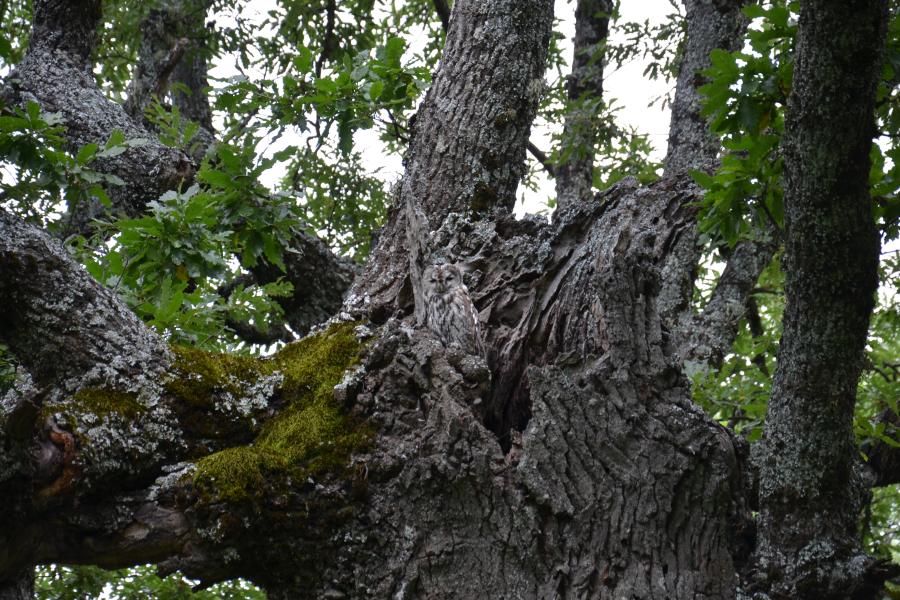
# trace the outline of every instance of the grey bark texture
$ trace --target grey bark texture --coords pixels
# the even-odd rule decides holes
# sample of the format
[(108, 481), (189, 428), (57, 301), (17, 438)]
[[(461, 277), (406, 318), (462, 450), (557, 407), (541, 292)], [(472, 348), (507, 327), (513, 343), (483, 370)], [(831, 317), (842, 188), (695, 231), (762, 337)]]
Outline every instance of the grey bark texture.
[[(849, 266), (871, 268), (873, 249), (865, 227), (865, 185), (831, 190), (842, 179), (789, 171), (791, 233), (798, 232), (787, 263), (800, 271), (788, 291), (800, 300), (786, 325), (780, 393), (792, 393), (791, 402), (773, 398), (775, 426), (768, 428), (762, 523), (773, 528), (750, 566), (755, 537), (747, 445), (692, 404), (684, 363), (722, 356), (734, 338), (739, 310), (766, 259), (757, 246), (738, 247), (705, 313), (691, 314), (691, 273), (696, 267), (696, 185), (678, 171), (643, 189), (632, 179), (558, 211), (552, 223), (533, 217), (517, 221), (510, 213), (539, 91), (552, 17), (551, 0), (459, 0), (454, 3), (444, 60), (417, 119), (404, 178), (380, 243), (333, 321), (369, 320), (351, 331), (366, 345), (357, 364), (320, 396), (371, 432), (346, 463), (299, 478), (268, 470), (235, 497), (223, 493), (242, 464), (205, 490), (192, 477), (208, 457), (241, 456), (288, 407), (290, 362), (273, 369), (251, 368), (244, 360), (173, 349), (143, 326), (112, 294), (92, 281), (49, 236), (0, 212), (0, 305), (14, 307), (0, 326), (0, 336), (28, 370), (0, 403), (0, 582), (23, 582), (23, 572), (33, 564), (83, 562), (113, 567), (150, 562), (208, 583), (240, 575), (264, 586), (272, 599), (443, 598), (734, 598), (737, 592), (775, 599), (785, 590), (823, 589), (837, 599), (842, 573), (874, 573), (860, 554), (801, 589), (791, 577), (766, 579), (788, 558), (805, 565), (791, 541), (795, 533), (848, 532), (842, 511), (860, 506), (807, 494), (819, 519), (833, 522), (818, 529), (785, 510), (791, 485), (812, 473), (800, 466), (810, 448), (792, 427), (829, 426), (831, 415), (847, 416), (846, 377), (856, 376), (870, 300), (841, 304), (840, 286), (850, 283)], [(460, 263), (486, 333), (487, 360), (444, 345), (416, 324), (422, 269), (434, 259)], [(830, 105), (808, 114), (805, 93), (822, 93), (816, 78), (839, 72), (821, 58), (800, 60), (790, 144), (794, 165), (808, 165), (813, 147), (828, 161), (833, 150), (849, 162), (826, 163), (853, 182), (866, 168), (863, 134), (837, 129), (840, 140), (807, 138), (805, 119), (834, 126)], [(828, 365), (839, 387), (820, 389), (814, 359), (838, 341), (858, 345), (841, 351), (855, 366)], [(825, 275), (814, 251), (805, 249), (820, 224), (845, 267)], [(826, 326), (808, 330), (809, 274), (819, 277), (813, 292), (826, 298)], [(811, 17), (805, 7), (809, 49), (839, 8), (831, 5)], [(99, 390), (114, 395), (125, 409), (102, 411), (76, 399)], [(858, 72), (836, 88), (844, 102), (856, 99), (852, 82), (872, 84)], [(860, 103), (846, 128), (871, 124), (871, 104)], [(840, 392), (824, 412), (806, 392)], [(877, 51), (855, 55), (872, 78)], [(854, 320), (846, 339), (832, 339), (843, 319)], [(876, 37), (875, 13), (858, 23)], [(788, 388), (790, 367), (804, 388)], [(698, 8), (689, 18), (715, 20)]]
[[(93, 0), (62, 1), (49, 0), (34, 2), (35, 19), (29, 48), (24, 59), (6, 79), (3, 92), (4, 100), (15, 105), (22, 105), (29, 101), (36, 101), (45, 112), (60, 112), (65, 119), (67, 139), (74, 150), (90, 142), (103, 145), (114, 130), (122, 131), (127, 139), (142, 139), (147, 141), (115, 157), (96, 161), (91, 166), (99, 171), (116, 174), (126, 182), (124, 186), (111, 186), (108, 192), (116, 212), (134, 216), (142, 212), (148, 202), (192, 176), (195, 168), (189, 158), (179, 151), (165, 146), (141, 126), (135, 123), (121, 106), (107, 99), (94, 81), (89, 62), (101, 16), (100, 2)], [(89, 206), (69, 207), (68, 226), (66, 233), (87, 233), (90, 229), (90, 220), (103, 214), (105, 210), (98, 200)]]
[(685, 0), (687, 31), (674, 98), (672, 103), (668, 147), (664, 165), (666, 174), (674, 174), (689, 169), (696, 169), (714, 164), (719, 151), (719, 144), (715, 135), (710, 131), (706, 120), (700, 113), (703, 99), (697, 89), (706, 82), (700, 72), (710, 66), (710, 52), (715, 49), (734, 51), (740, 48), (748, 20), (740, 10), (751, 0)]
[(29, 568), (25, 570), (14, 580), (7, 582), (0, 582), (0, 600), (31, 600), (34, 596), (34, 579), (33, 570)]
[(783, 333), (760, 457), (760, 542), (758, 550), (758, 577), (769, 581), (772, 593), (799, 598), (873, 597), (888, 574), (861, 551), (858, 520), (868, 494), (868, 483), (861, 478), (852, 424), (857, 382), (862, 366), (863, 352), (878, 279), (879, 240), (873, 219), (869, 185), (869, 150), (873, 139), (875, 87), (879, 79), (887, 24), (887, 2), (877, 1), (855, 4), (804, 1), (801, 6), (793, 90), (790, 97), (783, 145), (785, 157), (785, 284), (786, 304)]
[(609, 33), (609, 25), (614, 6), (612, 0), (579, 0), (576, 6), (572, 69), (567, 84), (567, 93), (570, 104), (565, 117), (563, 138), (565, 147), (569, 149), (566, 157), (554, 167), (558, 207), (585, 199), (590, 195), (593, 185), (594, 147), (598, 134), (596, 113), (602, 101), (605, 56), (604, 45)]
[[(410, 305), (414, 293), (419, 298), (422, 290), (407, 287), (403, 295), (398, 294), (408, 281), (408, 253), (412, 253), (414, 266), (419, 272), (436, 259), (453, 259), (438, 252), (439, 247), (428, 243), (428, 233), (438, 228), (449, 213), (486, 216), (496, 213), (508, 213), (514, 205), (516, 187), (525, 170), (524, 155), (530, 129), (544, 86), (543, 74), (552, 21), (552, 4), (547, 0), (499, 0), (488, 2), (461, 1), (454, 4), (440, 70), (420, 107), (415, 122), (412, 140), (406, 158), (406, 173), (398, 187), (396, 200), (367, 270), (368, 277), (359, 278), (350, 292), (353, 306), (381, 316), (382, 321), (400, 305)], [(406, 216), (410, 202), (423, 218), (415, 227), (413, 247), (408, 247)]]
[(141, 24), (141, 44), (137, 63), (124, 107), (135, 121), (152, 128), (143, 115), (153, 98), (165, 103), (170, 93), (174, 104), (180, 111), (182, 116), (201, 125), (193, 141), (196, 146), (191, 157), (198, 163), (214, 143), (214, 131), (208, 91), (205, 17), (210, 4), (209, 0), (170, 1), (158, 9), (151, 10), (148, 16)]
[[(701, 314), (695, 314), (690, 308), (696, 269), (700, 259), (701, 250), (697, 220), (690, 215), (672, 242), (662, 267), (662, 290), (660, 294), (660, 310), (666, 327), (676, 332), (680, 345), (679, 355), (694, 368), (717, 367), (732, 343), (740, 318), (744, 315), (749, 291), (778, 248), (773, 232), (759, 232), (758, 239), (742, 241), (732, 255), (711, 301)], [(718, 162), (719, 142), (701, 113), (702, 97), (698, 89), (706, 82), (701, 72), (710, 66), (710, 53), (714, 50), (734, 51), (740, 47), (749, 21), (740, 10), (749, 0), (686, 0), (686, 34), (671, 111), (669, 137), (664, 172), (667, 177), (680, 176), (693, 169), (713, 170)]]

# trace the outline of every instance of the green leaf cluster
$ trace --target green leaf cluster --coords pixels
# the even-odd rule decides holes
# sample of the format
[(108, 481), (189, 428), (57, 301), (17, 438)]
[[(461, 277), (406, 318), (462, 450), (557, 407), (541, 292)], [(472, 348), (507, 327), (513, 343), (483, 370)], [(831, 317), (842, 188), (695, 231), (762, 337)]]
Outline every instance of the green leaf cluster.
[(746, 6), (744, 12), (752, 20), (744, 49), (732, 53), (715, 49), (711, 55), (711, 66), (703, 73), (708, 82), (699, 88), (705, 97), (702, 114), (709, 118), (712, 130), (721, 137), (723, 148), (721, 163), (714, 174), (693, 171), (694, 178), (705, 190), (700, 213), (700, 229), (713, 244), (726, 244), (732, 247), (741, 239), (752, 237), (760, 230), (768, 228), (780, 229), (783, 222), (782, 178), (783, 164), (779, 147), (784, 128), (784, 112), (792, 81), (797, 2), (776, 1)]
[(125, 184), (117, 175), (95, 171), (90, 165), (96, 160), (112, 158), (145, 142), (140, 139), (127, 140), (121, 132), (114, 131), (104, 145), (90, 143), (72, 152), (63, 137), (63, 122), (59, 114), (42, 112), (38, 103), (28, 102), (24, 109), (0, 107), (0, 164), (7, 164), (14, 174), (13, 178), (0, 178), (0, 206), (26, 220), (54, 231), (60, 226), (59, 217), (61, 211), (86, 205), (97, 200), (109, 206), (108, 188)]
[(148, 565), (113, 571), (91, 566), (68, 566), (50, 565), (37, 568), (35, 584), (35, 597), (40, 600), (85, 600), (106, 597), (121, 600), (145, 600), (149, 598), (172, 600), (265, 600), (266, 594), (246, 581), (238, 580), (220, 583), (201, 591), (191, 591), (195, 583), (177, 574), (164, 578), (157, 577), (154, 566)]
[(294, 198), (287, 194), (272, 194), (260, 184), (257, 178), (268, 166), (266, 159), (256, 164), (254, 152), (221, 144), (198, 172), (196, 183), (187, 189), (167, 192), (150, 204), (144, 216), (132, 219), (120, 219), (107, 224), (93, 240), (73, 239), (73, 248), (95, 278), (116, 290), (143, 319), (180, 343), (196, 344), (211, 348), (232, 348), (240, 342), (226, 329), (226, 320), (252, 321), (263, 331), (278, 320), (282, 310), (275, 300), (292, 292), (291, 284), (281, 281), (259, 286), (235, 285), (227, 295), (220, 292), (222, 287), (263, 262), (285, 269), (283, 258), (290, 250), (291, 240), (303, 225), (300, 210)]

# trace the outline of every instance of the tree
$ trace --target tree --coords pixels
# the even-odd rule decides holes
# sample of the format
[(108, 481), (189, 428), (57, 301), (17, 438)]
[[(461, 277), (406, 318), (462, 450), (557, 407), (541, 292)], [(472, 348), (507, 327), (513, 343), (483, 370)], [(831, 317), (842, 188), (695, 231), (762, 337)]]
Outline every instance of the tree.
[[(647, 186), (630, 177), (594, 195), (586, 182), (594, 157), (563, 151), (551, 163), (563, 199), (551, 222), (511, 215), (551, 50), (553, 3), (549, 0), (461, 0), (435, 3), (446, 38), (437, 72), (413, 118), (415, 90), (428, 74), (401, 64), (402, 43), (390, 37), (376, 49), (372, 2), (321, 3), (321, 11), (290, 3), (278, 35), (317, 38), (322, 50), (283, 57), (287, 74), (279, 82), (235, 80), (217, 102), (232, 118), (218, 142), (205, 90), (210, 47), (230, 40), (206, 34), (207, 1), (172, 2), (104, 29), (100, 0), (35, 0), (29, 46), (2, 88), (4, 147), (21, 171), (0, 219), (0, 299), (6, 310), (0, 333), (18, 372), (2, 403), (0, 598), (29, 598), (33, 565), (53, 563), (118, 567), (152, 562), (207, 584), (241, 576), (263, 587), (271, 598), (443, 597), (874, 598), (899, 569), (866, 553), (857, 528), (872, 487), (898, 480), (888, 411), (862, 465), (851, 427), (878, 272), (878, 233), (868, 184), (876, 110), (886, 110), (882, 66), (889, 19), (887, 3), (802, 2), (789, 62), (772, 62), (770, 95), (791, 91), (786, 118), (722, 74), (751, 81), (753, 60), (736, 60), (751, 17), (766, 21), (754, 43), (786, 44), (790, 6), (745, 7), (743, 1), (689, 1), (664, 176)], [(252, 145), (226, 143), (260, 114), (273, 125), (302, 122), (314, 133), (309, 149), (291, 148), (289, 180), (311, 190), (313, 174), (377, 202), (374, 187), (338, 167), (322, 174), (322, 156), (332, 152), (354, 165), (353, 131), (384, 110), (387, 142), (406, 146), (405, 171), (371, 252), (356, 229), (335, 230), (332, 241), (363, 262), (356, 267), (298, 225), (298, 206), (261, 185)], [(784, 239), (785, 325), (763, 442), (753, 446), (694, 403), (688, 374), (718, 367), (732, 346), (755, 285), (777, 250)], [(462, 264), (485, 330), (486, 360), (443, 345), (415, 322), (423, 307), (421, 271), (437, 260)], [(131, 86), (103, 90), (92, 75), (98, 32), (140, 48)], [(705, 238), (720, 249), (728, 262), (702, 309), (692, 301)], [(585, 126), (598, 136), (577, 84), (601, 93), (602, 74), (588, 82), (576, 71), (565, 112), (567, 132)], [(614, 7), (580, 2), (581, 30), (604, 61), (602, 24)], [(752, 170), (771, 149), (784, 166), (784, 231), (771, 189), (781, 180)], [(311, 334), (267, 357), (222, 351), (292, 336), (291, 331)], [(27, 202), (45, 199), (46, 189), (66, 196), (65, 216), (56, 221)], [(731, 213), (722, 206), (734, 189), (766, 184)], [(285, 326), (266, 327), (252, 307), (282, 313)], [(341, 27), (340, 11), (354, 15), (361, 29), (352, 35)], [(316, 218), (322, 197), (310, 191), (304, 210)], [(889, 211), (877, 223), (896, 228)]]

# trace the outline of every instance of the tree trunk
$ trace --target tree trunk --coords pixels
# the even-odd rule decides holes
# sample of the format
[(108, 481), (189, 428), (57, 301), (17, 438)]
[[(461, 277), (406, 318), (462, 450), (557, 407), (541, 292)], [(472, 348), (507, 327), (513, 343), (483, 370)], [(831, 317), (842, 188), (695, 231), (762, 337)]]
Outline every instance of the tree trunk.
[(567, 95), (570, 104), (566, 112), (563, 137), (564, 157), (554, 168), (558, 206), (562, 206), (588, 198), (593, 187), (594, 147), (598, 134), (597, 115), (602, 106), (605, 59), (605, 45), (609, 32), (609, 23), (614, 8), (612, 0), (578, 0), (575, 13), (575, 32), (572, 67), (567, 84)]
[(710, 66), (710, 52), (715, 49), (734, 51), (740, 47), (748, 21), (740, 10), (751, 0), (684, 0), (687, 17), (687, 31), (674, 99), (671, 108), (671, 119), (665, 169), (666, 174), (674, 174), (688, 169), (712, 166), (718, 154), (719, 146), (717, 138), (709, 129), (706, 119), (701, 116), (702, 98), (698, 88), (706, 82), (700, 72)]
[(776, 593), (799, 598), (874, 598), (883, 581), (871, 576), (873, 561), (861, 552), (859, 534), (860, 511), (868, 501), (868, 482), (862, 480), (852, 425), (857, 383), (878, 279), (879, 244), (869, 193), (869, 152), (874, 132), (874, 98), (881, 64), (887, 20), (887, 3), (802, 2), (794, 76), (783, 143), (785, 154), (785, 308), (784, 327), (761, 453), (759, 569)]
[(34, 577), (33, 570), (29, 568), (24, 570), (21, 574), (14, 579), (8, 582), (0, 582), (0, 600), (31, 600), (34, 596)]

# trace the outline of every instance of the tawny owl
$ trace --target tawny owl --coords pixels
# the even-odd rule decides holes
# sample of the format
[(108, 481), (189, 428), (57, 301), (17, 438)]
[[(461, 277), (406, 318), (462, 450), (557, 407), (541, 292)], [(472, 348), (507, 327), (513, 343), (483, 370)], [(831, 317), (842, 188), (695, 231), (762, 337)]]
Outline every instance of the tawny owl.
[(425, 269), (423, 287), (424, 292), (426, 323), (430, 330), (436, 334), (446, 346), (456, 343), (467, 353), (484, 356), (483, 343), (477, 313), (464, 283), (461, 270), (455, 265), (436, 264)]

